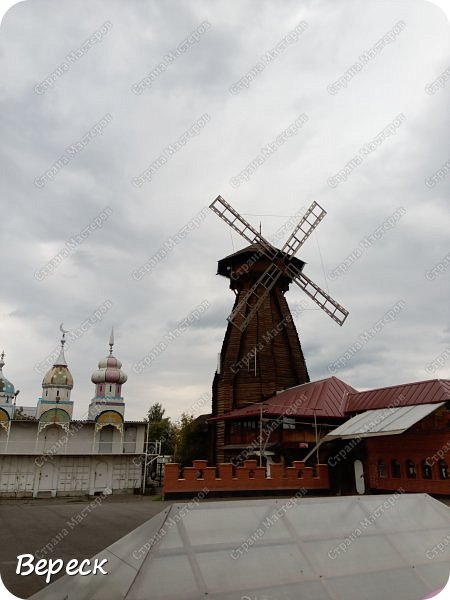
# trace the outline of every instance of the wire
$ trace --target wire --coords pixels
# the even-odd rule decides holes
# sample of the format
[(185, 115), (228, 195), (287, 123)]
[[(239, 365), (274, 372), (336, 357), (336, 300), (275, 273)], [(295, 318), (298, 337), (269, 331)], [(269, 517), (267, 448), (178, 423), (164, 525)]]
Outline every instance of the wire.
[(231, 242), (232, 246), (233, 253), (235, 252), (235, 248), (232, 234), (232, 230), (231, 228), (227, 228), (229, 229), (230, 237)]
[(270, 214), (256, 214), (246, 213), (242, 213), (241, 212), (242, 216), (262, 217), (273, 217), (288, 218), (292, 218), (298, 215), (290, 215)]
[(325, 270), (323, 258), (321, 250), (317, 233), (317, 231), (315, 231), (315, 236), (316, 242), (318, 249), (321, 263), (323, 272), (324, 279), (326, 287), (327, 292), (329, 295), (329, 290), (328, 281)]

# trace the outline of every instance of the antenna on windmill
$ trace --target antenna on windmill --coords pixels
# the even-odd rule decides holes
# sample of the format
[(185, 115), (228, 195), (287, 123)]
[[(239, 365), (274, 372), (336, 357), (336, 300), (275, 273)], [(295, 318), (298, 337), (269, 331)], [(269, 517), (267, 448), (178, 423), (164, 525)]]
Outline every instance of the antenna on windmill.
[(259, 309), (280, 277), (284, 275), (290, 279), (298, 286), (325, 312), (337, 323), (342, 326), (349, 314), (347, 310), (337, 302), (302, 272), (303, 267), (299, 268), (292, 260), (299, 249), (311, 234), (327, 213), (315, 200), (310, 206), (280, 251), (262, 236), (260, 223), (260, 233), (255, 229), (219, 195), (212, 203), (209, 208), (251, 244), (257, 244), (263, 254), (269, 259), (270, 263), (268, 267), (253, 285), (229, 316), (228, 321), (237, 327), (240, 331), (244, 331)]

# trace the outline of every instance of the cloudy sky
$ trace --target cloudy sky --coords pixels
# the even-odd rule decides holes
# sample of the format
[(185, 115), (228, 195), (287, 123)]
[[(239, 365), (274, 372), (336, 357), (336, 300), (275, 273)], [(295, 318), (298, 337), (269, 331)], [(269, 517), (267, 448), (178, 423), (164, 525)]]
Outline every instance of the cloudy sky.
[[(172, 418), (184, 411), (208, 412), (209, 404), (191, 409), (210, 388), (233, 297), (226, 279), (216, 275), (217, 260), (245, 245), (215, 214), (202, 212), (219, 193), (268, 238), (314, 199), (329, 213), (297, 255), (306, 262), (305, 272), (351, 312), (342, 329), (292, 285), (287, 297), (291, 307), (307, 307), (295, 320), (312, 380), (334, 374), (359, 389), (439, 377), (450, 377), (449, 252), (449, 72), (449, 24), (443, 12), (431, 3), (415, 1), (299, 1), (99, 1), (79, 2), (29, 0), (11, 8), (0, 28), (1, 253), (0, 346), (7, 352), (5, 375), (20, 389), (19, 404), (35, 405), (48, 361), (58, 344), (60, 322), (73, 333), (65, 353), (74, 377), (75, 416), (83, 418), (94, 389), (89, 377), (106, 351), (111, 325), (116, 331), (115, 351), (129, 377), (124, 390), (127, 418), (142, 418), (151, 404), (160, 401)], [(208, 309), (141, 372), (134, 367), (202, 302)], [(254, 169), (262, 149), (288, 129), (296, 130)], [(189, 222), (191, 231), (182, 240), (175, 235)], [(146, 262), (153, 266), (143, 277), (135, 275)], [(152, 259), (163, 248), (170, 248), (161, 260)], [(395, 319), (383, 318), (395, 306)], [(147, 170), (147, 180), (135, 180)]]

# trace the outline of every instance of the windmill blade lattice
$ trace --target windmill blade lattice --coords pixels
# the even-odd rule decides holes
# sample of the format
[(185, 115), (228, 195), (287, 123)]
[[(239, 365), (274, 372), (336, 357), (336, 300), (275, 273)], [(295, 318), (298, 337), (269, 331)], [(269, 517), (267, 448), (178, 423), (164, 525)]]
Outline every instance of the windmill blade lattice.
[(286, 266), (286, 270), (295, 284), (301, 288), (313, 301), (337, 323), (342, 326), (346, 319), (349, 313), (344, 307), (337, 302), (302, 272), (293, 265)]
[(313, 202), (292, 233), (280, 251), (271, 244), (219, 195), (209, 207), (215, 213), (251, 244), (259, 244), (262, 253), (272, 262), (252, 286), (227, 319), (240, 330), (244, 331), (280, 277), (285, 274), (297, 285), (327, 314), (341, 326), (349, 314), (345, 309), (294, 265), (291, 260), (295, 254), (325, 216), (326, 212), (317, 202)]
[[(242, 331), (243, 331), (255, 315), (277, 281), (284, 271), (284, 263), (279, 265), (275, 264), (270, 265), (251, 288), (243, 299), (227, 319)], [(289, 257), (293, 257), (302, 245), (311, 234), (327, 213), (318, 203), (314, 201), (303, 216), (298, 224), (284, 245), (281, 252), (285, 253)], [(284, 255), (283, 262), (287, 262)]]
[(214, 212), (245, 239), (251, 244), (259, 243), (262, 251), (271, 261), (276, 257), (278, 251), (253, 227), (219, 195), (209, 207)]
[[(327, 213), (315, 200), (308, 209), (284, 245), (282, 251), (293, 257), (299, 249), (325, 216)], [(302, 235), (297, 235), (300, 230)]]

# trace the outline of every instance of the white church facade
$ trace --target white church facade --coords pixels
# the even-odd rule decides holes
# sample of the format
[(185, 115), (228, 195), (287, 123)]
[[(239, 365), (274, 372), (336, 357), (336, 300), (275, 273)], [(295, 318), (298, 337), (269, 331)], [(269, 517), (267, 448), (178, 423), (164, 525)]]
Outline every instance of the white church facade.
[(42, 379), (42, 394), (35, 408), (19, 407), (16, 403), (17, 393), (12, 383), (3, 376), (4, 352), (0, 357), (0, 497), (43, 497), (105, 494), (110, 493), (133, 493), (141, 490), (146, 421), (124, 421), (125, 403), (122, 394), (122, 386), (127, 380), (127, 376), (121, 368), (123, 364), (113, 354), (114, 337), (111, 332), (109, 355), (99, 363), (91, 378), (95, 386), (95, 394), (89, 405), (86, 420), (73, 420), (73, 402), (71, 398), (73, 380), (64, 355), (65, 334), (63, 330), (60, 353), (54, 364)]

